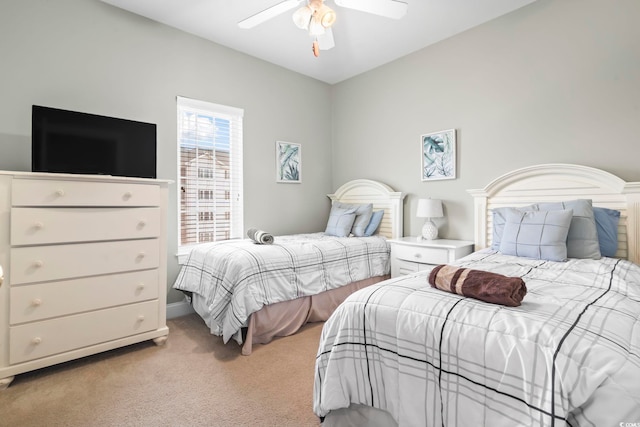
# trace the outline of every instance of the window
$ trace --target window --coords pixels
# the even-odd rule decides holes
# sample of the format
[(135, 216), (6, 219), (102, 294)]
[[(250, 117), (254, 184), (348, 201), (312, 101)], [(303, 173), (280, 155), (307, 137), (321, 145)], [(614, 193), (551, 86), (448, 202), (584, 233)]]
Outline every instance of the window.
[(177, 97), (178, 112), (177, 123), (178, 134), (180, 195), (179, 202), (179, 256), (187, 253), (191, 245), (206, 242), (213, 242), (243, 236), (242, 128), (243, 110), (231, 107), (186, 98)]
[[(201, 178), (213, 178), (214, 176), (214, 169), (212, 168), (204, 167), (200, 167), (198, 170), (198, 177)], [(228, 180), (228, 175), (226, 172), (225, 175)], [(229, 171), (224, 171), (227, 172)]]

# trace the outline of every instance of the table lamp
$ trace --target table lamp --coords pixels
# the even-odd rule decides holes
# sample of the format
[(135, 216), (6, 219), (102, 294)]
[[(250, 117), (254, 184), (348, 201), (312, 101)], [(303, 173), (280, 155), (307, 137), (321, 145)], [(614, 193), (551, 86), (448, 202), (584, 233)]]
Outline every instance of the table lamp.
[(419, 199), (417, 209), (416, 216), (420, 218), (427, 218), (422, 229), (422, 238), (426, 240), (433, 240), (438, 238), (438, 229), (434, 222), (430, 219), (443, 217), (443, 209), (441, 200), (433, 199), (427, 198), (429, 199)]

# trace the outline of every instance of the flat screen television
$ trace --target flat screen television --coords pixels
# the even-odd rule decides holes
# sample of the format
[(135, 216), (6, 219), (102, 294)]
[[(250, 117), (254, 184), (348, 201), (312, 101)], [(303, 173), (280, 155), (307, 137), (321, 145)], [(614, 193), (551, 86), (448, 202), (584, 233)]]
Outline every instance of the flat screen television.
[(93, 174), (147, 178), (156, 178), (157, 163), (156, 140), (156, 128), (155, 124), (34, 105), (32, 111), (32, 171), (37, 172)]

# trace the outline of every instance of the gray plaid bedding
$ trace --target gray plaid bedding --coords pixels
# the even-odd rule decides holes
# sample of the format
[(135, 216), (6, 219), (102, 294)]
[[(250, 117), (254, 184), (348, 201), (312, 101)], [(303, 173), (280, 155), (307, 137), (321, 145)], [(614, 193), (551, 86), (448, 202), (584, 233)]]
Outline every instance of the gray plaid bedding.
[(432, 288), (427, 282), (428, 272), (392, 279), (356, 292), (341, 304), (324, 326), (316, 361), (314, 393), (314, 412), (321, 418), (332, 410), (358, 403), (388, 411), (400, 426), (606, 426), (617, 426), (623, 423), (640, 423), (640, 267), (628, 261), (606, 258), (599, 260), (570, 260), (566, 262), (547, 262), (501, 255), (484, 249), (459, 260), (455, 265), (524, 278), (528, 291), (520, 307), (508, 307), (483, 302)]
[(172, 288), (199, 294), (205, 298), (211, 315), (209, 325), (212, 333), (223, 337), (225, 343), (233, 338), (242, 345), (241, 330), (251, 313), (259, 310), (265, 305), (316, 294), (360, 280), (390, 274), (389, 245), (385, 238), (380, 236), (338, 238), (319, 233), (278, 236), (272, 245), (258, 245), (249, 239), (228, 241), (199, 245), (192, 250), (188, 260), (183, 266)]

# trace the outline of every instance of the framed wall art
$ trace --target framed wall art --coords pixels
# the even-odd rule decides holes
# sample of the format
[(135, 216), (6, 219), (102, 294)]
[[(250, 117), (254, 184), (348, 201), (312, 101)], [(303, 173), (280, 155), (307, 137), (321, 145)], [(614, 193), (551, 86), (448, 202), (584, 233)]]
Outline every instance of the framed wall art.
[(276, 181), (280, 183), (301, 183), (302, 162), (301, 155), (301, 144), (280, 141), (276, 141), (276, 173), (277, 171)]
[(421, 177), (422, 181), (452, 179), (456, 179), (456, 134), (455, 129), (452, 129), (421, 135), (420, 139), (421, 147)]

